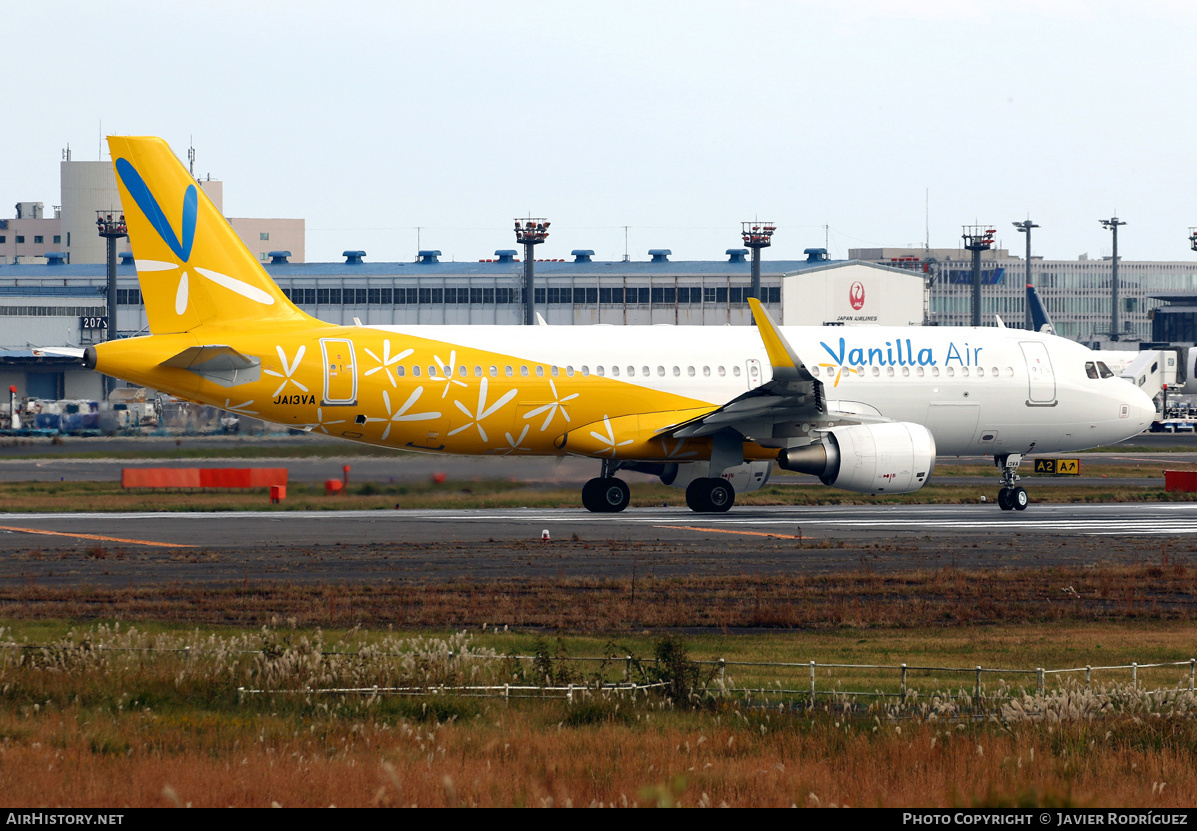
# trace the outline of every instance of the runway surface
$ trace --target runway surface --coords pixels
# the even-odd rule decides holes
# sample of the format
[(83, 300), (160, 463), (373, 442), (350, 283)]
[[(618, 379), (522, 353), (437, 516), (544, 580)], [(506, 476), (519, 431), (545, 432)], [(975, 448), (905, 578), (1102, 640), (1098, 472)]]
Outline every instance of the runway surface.
[(617, 515), (598, 515), (579, 510), (544, 510), (174, 513), (0, 515), (0, 583), (143, 585), (147, 583), (230, 583), (248, 580), (317, 581), (409, 581), (569, 576), (603, 578), (624, 575), (634, 566), (659, 575), (766, 573), (816, 574), (865, 568), (886, 571), (952, 566), (973, 568), (1134, 563), (1157, 557), (1164, 544), (1176, 558), (1197, 552), (1197, 503), (1033, 506), (1025, 512), (1001, 512), (996, 505), (787, 507), (738, 508), (724, 515), (696, 514), (683, 509), (633, 509)]

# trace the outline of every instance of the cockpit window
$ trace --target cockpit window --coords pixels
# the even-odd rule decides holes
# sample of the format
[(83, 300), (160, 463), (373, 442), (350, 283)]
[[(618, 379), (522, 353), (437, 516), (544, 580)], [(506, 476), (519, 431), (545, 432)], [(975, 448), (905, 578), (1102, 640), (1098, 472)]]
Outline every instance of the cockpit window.
[(1109, 378), (1114, 377), (1114, 374), (1104, 362), (1098, 361), (1097, 366), (1101, 378)]
[(1095, 363), (1090, 361), (1085, 363), (1085, 370), (1088, 378), (1093, 379), (1097, 379), (1100, 377), (1097, 370)]

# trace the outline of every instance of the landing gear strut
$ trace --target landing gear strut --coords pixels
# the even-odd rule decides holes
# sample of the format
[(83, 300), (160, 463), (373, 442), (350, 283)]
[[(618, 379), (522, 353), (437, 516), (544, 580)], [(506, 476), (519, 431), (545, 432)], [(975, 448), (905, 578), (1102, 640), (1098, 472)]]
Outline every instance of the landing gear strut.
[(995, 456), (995, 465), (1002, 468), (1002, 488), (998, 493), (997, 499), (1000, 509), (1005, 511), (1014, 510), (1025, 510), (1029, 503), (1029, 497), (1025, 489), (1015, 484), (1019, 479), (1017, 471), (1022, 458), (1021, 454), (1009, 454), (1001, 456)]
[(582, 504), (589, 512), (610, 513), (623, 511), (630, 502), (630, 491), (626, 483), (613, 475), (618, 469), (617, 464), (604, 460), (601, 475), (586, 482), (582, 490)]

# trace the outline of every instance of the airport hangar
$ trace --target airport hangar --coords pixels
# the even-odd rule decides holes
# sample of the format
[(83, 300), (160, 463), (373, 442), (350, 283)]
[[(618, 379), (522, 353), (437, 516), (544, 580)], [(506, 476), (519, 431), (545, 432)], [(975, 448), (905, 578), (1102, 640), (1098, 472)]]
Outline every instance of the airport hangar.
[[(423, 251), (415, 262), (369, 263), (362, 252), (352, 251), (339, 263), (293, 263), (284, 252), (274, 252), (264, 267), (293, 302), (314, 317), (336, 324), (519, 324), (523, 319), (523, 265), (512, 250), (499, 250), (495, 257), (473, 262), (443, 262), (437, 251)], [(592, 251), (575, 250), (571, 260), (535, 261), (535, 307), (549, 325), (601, 324), (748, 325), (751, 266), (746, 249), (730, 249), (724, 261), (675, 261), (668, 250), (653, 249), (647, 261), (594, 261)], [(101, 379), (72, 359), (37, 353), (36, 347), (83, 346), (106, 339), (106, 266), (71, 264), (52, 252), (42, 263), (0, 265), (0, 389), (17, 386), (17, 397), (101, 399)], [(823, 249), (808, 249), (806, 260), (762, 263), (762, 298), (767, 309), (785, 325), (921, 325), (927, 317), (929, 278), (921, 272), (850, 260), (829, 261)], [(149, 331), (132, 256), (124, 253), (117, 268), (117, 319), (120, 338)]]

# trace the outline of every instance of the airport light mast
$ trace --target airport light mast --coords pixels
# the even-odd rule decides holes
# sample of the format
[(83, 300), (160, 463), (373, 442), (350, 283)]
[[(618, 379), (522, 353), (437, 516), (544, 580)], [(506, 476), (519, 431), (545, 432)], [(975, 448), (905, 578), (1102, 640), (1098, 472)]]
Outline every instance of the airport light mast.
[(761, 249), (771, 246), (771, 238), (775, 230), (775, 225), (771, 222), (742, 222), (742, 236), (743, 244), (752, 250), (751, 281), (750, 296), (761, 301)]
[[(97, 211), (97, 219), (96, 223), (99, 235), (106, 239), (107, 257), (107, 329), (104, 340), (115, 340), (117, 336), (117, 264), (116, 246), (117, 240), (128, 236), (124, 214), (109, 211)], [(115, 379), (107, 378), (105, 386), (109, 392), (115, 387)]]
[[(1026, 271), (1025, 275), (1026, 283), (1028, 287), (1033, 285), (1031, 263), (1031, 229), (1041, 227), (1028, 219), (1024, 221), (1012, 223), (1020, 233), (1026, 234)], [(1024, 328), (1030, 331), (1033, 327), (1031, 313), (1029, 303), (1025, 303), (1025, 293), (1024, 296), (1025, 318)]]
[(965, 243), (964, 248), (972, 252), (972, 298), (971, 325), (977, 327), (981, 326), (981, 252), (992, 248), (996, 230), (983, 225), (962, 226), (963, 231), (962, 236)]
[(1115, 217), (1104, 219), (1099, 220), (1102, 226), (1112, 232), (1112, 265), (1111, 284), (1112, 304), (1111, 309), (1110, 340), (1116, 342), (1120, 340), (1120, 309), (1118, 263), (1118, 227), (1127, 223)]
[(526, 218), (522, 220), (517, 218), (515, 222), (516, 241), (524, 246), (524, 282), (523, 289), (524, 325), (535, 325), (534, 261), (534, 246), (543, 243), (549, 234), (548, 229), (551, 222), (542, 218)]
[(1190, 232), (1189, 237), (1190, 244), (1193, 251), (1197, 251), (1197, 228), (1191, 226), (1189, 229)]

